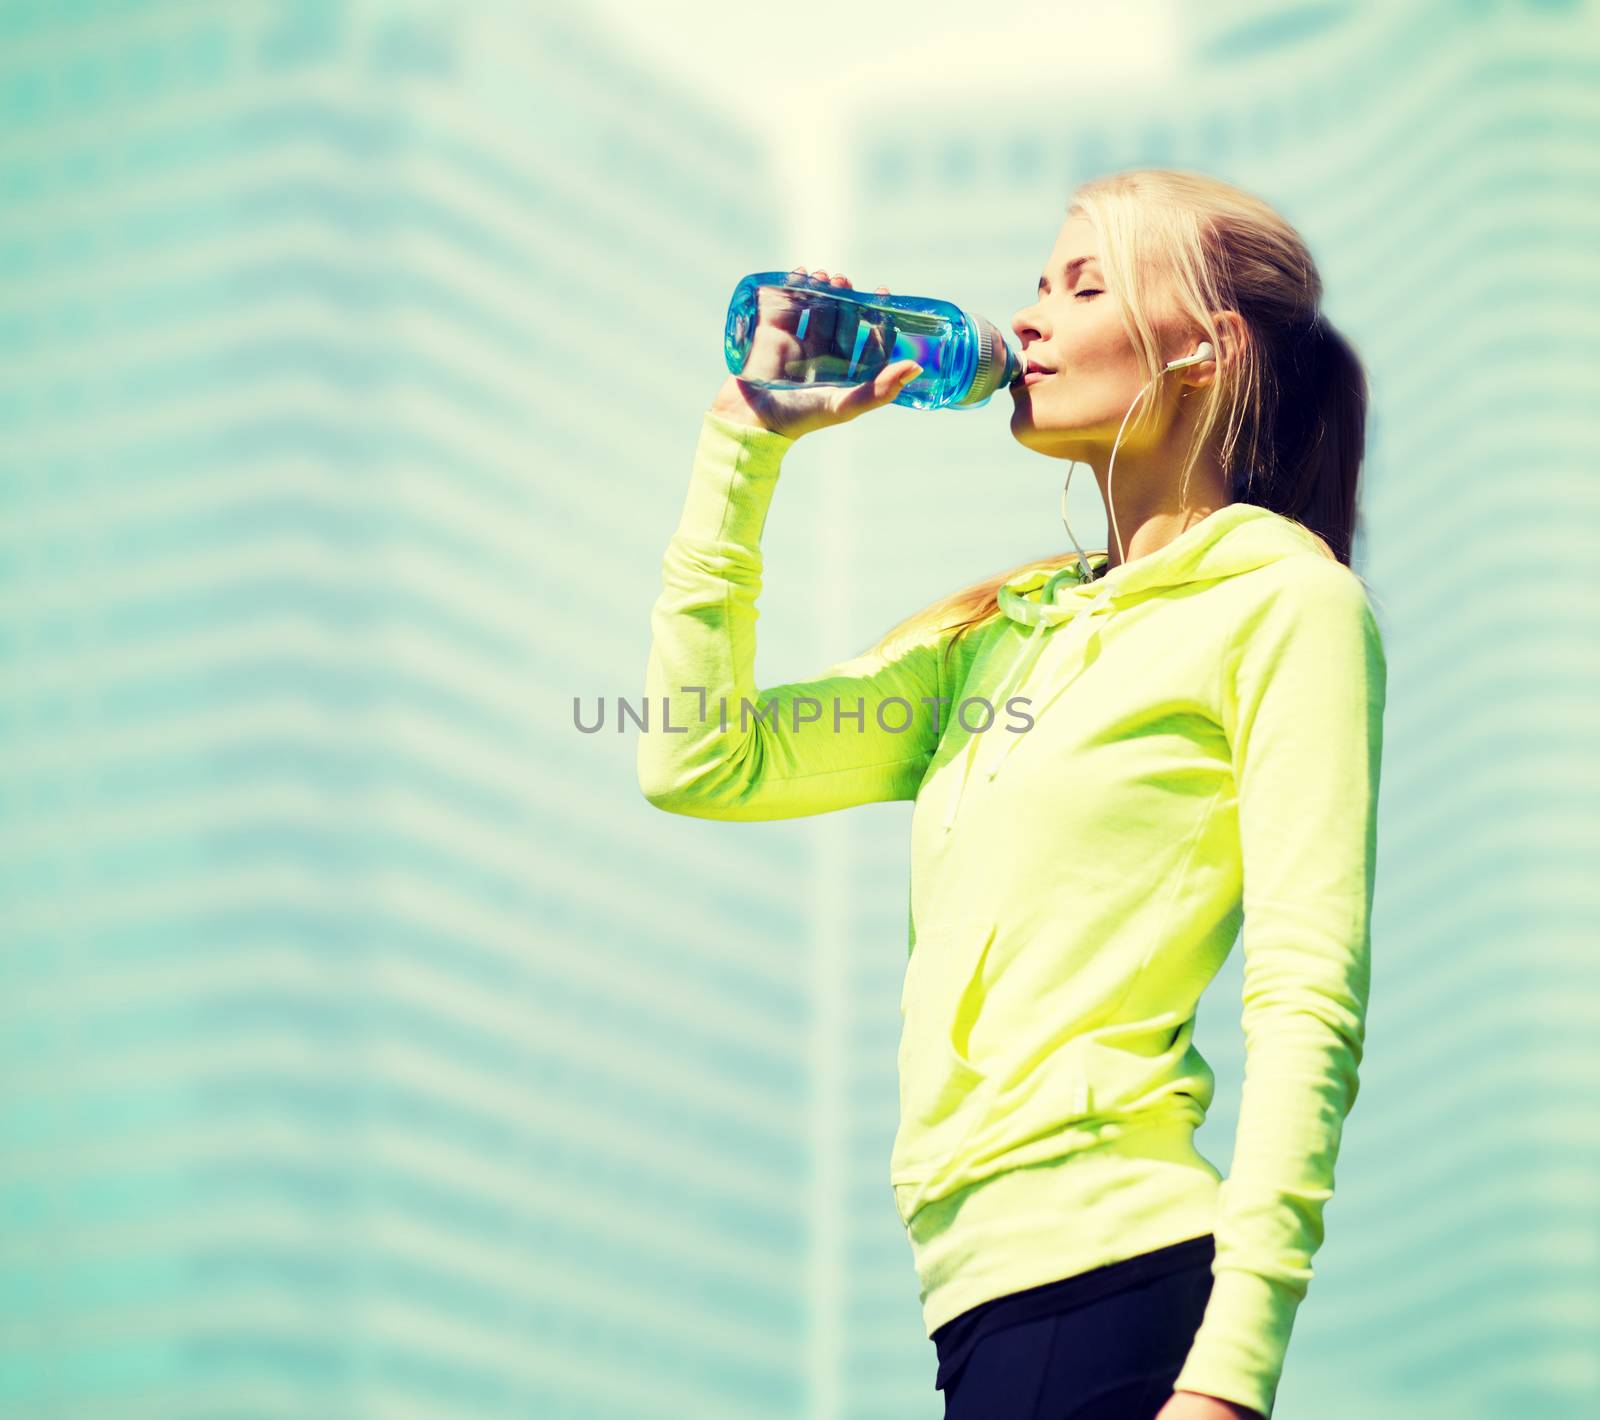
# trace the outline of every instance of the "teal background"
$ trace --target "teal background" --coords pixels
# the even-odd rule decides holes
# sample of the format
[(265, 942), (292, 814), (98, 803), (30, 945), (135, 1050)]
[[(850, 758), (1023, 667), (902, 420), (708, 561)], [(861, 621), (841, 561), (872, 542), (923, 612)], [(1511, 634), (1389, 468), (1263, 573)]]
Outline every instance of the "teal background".
[[(1368, 1049), (1315, 1273), (1287, 1358), (1276, 1420), (1577, 1420), (1600, 1412), (1600, 984), (1596, 978), (1600, 510), (1595, 483), (1600, 27), (1593, 4), (1483, 3), (807, 8), (252, 0), (0, 1), (0, 1414), (23, 1417), (695, 1417), (932, 1420), (942, 1403), (888, 1177), (910, 805), (759, 825), (665, 817), (639, 795), (618, 697), (640, 702), (652, 604), (704, 409), (721, 381), (722, 310), (744, 273), (801, 264), (963, 303), (1004, 325), (1029, 300), (1073, 184), (1125, 166), (1168, 165), (1222, 176), (1268, 199), (1304, 232), (1326, 278), (1325, 310), (1363, 355), (1374, 391), (1356, 567), (1373, 587), (1390, 666)], [(808, 678), (955, 585), (1067, 547), (1057, 508), (1061, 475), (1009, 439), (1006, 398), (974, 412), (882, 411), (794, 448), (767, 526), (758, 679)], [(1204, 1003), (1198, 1038), (1219, 1079), (1199, 1147), (1226, 1171), (1242, 1066), (1237, 949)], [(1081, 543), (1104, 545), (1104, 511), (1085, 473), (1069, 507)]]

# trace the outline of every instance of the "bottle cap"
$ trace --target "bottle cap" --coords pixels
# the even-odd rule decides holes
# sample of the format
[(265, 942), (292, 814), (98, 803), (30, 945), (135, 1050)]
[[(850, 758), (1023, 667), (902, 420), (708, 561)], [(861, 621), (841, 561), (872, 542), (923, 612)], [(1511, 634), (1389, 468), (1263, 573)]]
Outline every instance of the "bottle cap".
[(1002, 338), (1006, 354), (1006, 366), (1001, 385), (1008, 386), (1022, 378), (1026, 369), (1026, 360), (1020, 351)]
[(998, 389), (1008, 386), (1018, 378), (1024, 364), (1021, 358), (1005, 340), (999, 329), (986, 319), (968, 314), (967, 320), (975, 338), (977, 353), (976, 365), (966, 396), (957, 402), (958, 406), (978, 406), (986, 402)]

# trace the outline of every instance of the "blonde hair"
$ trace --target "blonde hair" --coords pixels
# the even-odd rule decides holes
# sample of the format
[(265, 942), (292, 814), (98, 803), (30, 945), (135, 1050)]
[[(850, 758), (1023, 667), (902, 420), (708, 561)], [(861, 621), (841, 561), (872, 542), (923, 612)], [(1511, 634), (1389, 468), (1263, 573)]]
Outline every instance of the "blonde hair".
[[(1216, 350), (1223, 350), (1214, 312), (1238, 311), (1246, 332), (1236, 362), (1218, 364), (1217, 377), (1201, 389), (1195, 436), (1178, 480), (1182, 496), (1201, 451), (1215, 441), (1233, 501), (1258, 504), (1298, 523), (1316, 538), (1327, 555), (1348, 567), (1359, 515), (1358, 484), (1364, 449), (1368, 391), (1364, 369), (1352, 347), (1321, 315), (1322, 280), (1305, 242), (1291, 225), (1260, 198), (1210, 176), (1169, 169), (1135, 169), (1093, 179), (1076, 188), (1067, 214), (1086, 216), (1098, 233), (1101, 270), (1124, 312), (1124, 323), (1146, 379), (1157, 380), (1165, 362), (1159, 328), (1177, 321), (1199, 327)], [(1032, 559), (944, 598), (898, 625), (885, 640), (937, 618), (957, 635), (998, 615), (998, 587), (1021, 570), (1058, 568), (1077, 559), (1074, 551)], [(1133, 434), (1153, 416), (1157, 401), (1147, 400), (1129, 429)]]

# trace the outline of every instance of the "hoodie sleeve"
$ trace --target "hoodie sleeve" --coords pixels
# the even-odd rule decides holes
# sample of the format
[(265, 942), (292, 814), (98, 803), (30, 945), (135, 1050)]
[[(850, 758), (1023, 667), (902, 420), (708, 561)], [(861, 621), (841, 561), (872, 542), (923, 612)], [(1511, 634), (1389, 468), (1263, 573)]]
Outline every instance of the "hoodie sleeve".
[(1219, 1191), (1213, 1292), (1175, 1389), (1199, 1391), (1270, 1415), (1294, 1318), (1310, 1282), (1345, 1119), (1357, 1096), (1370, 978), (1370, 914), (1375, 876), (1376, 825), (1387, 663), (1378, 628), (1359, 579), (1343, 564), (1292, 559), (1294, 573), (1239, 627), (1225, 662), (1223, 709), (1233, 761), (1243, 873), (1245, 1075), (1232, 1166)]
[(723, 820), (767, 820), (813, 815), (870, 802), (915, 798), (935, 746), (945, 707), (940, 702), (940, 656), (946, 634), (931, 625), (907, 632), (902, 625), (865, 653), (831, 666), (814, 679), (757, 689), (753, 672), (762, 563), (759, 542), (784, 455), (794, 441), (780, 434), (742, 425), (708, 412), (704, 417), (684, 508), (662, 559), (663, 587), (651, 614), (652, 640), (646, 673), (647, 726), (638, 733), (637, 769), (640, 787), (651, 803), (672, 813)]

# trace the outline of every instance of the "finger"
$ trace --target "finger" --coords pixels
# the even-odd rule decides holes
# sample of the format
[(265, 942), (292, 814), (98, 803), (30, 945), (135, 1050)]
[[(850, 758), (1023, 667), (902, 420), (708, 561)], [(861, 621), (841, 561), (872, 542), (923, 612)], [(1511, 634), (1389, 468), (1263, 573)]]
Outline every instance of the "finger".
[(801, 289), (806, 278), (804, 272), (800, 272), (798, 284), (782, 288), (762, 286), (758, 293), (758, 322), (754, 338), (758, 344), (770, 339), (774, 331), (794, 336), (810, 302)]
[(915, 360), (904, 360), (885, 367), (871, 383), (874, 404), (888, 404), (922, 371)]
[(847, 418), (891, 402), (910, 381), (921, 371), (915, 360), (904, 360), (885, 366), (874, 378), (848, 389), (838, 403), (838, 411)]
[[(827, 353), (831, 348), (839, 313), (831, 303), (824, 303), (805, 327), (803, 338), (806, 342), (808, 351), (821, 355)], [(842, 285), (848, 286), (847, 278), (831, 277), (827, 271), (819, 268), (812, 271), (812, 278), (835, 287)]]

